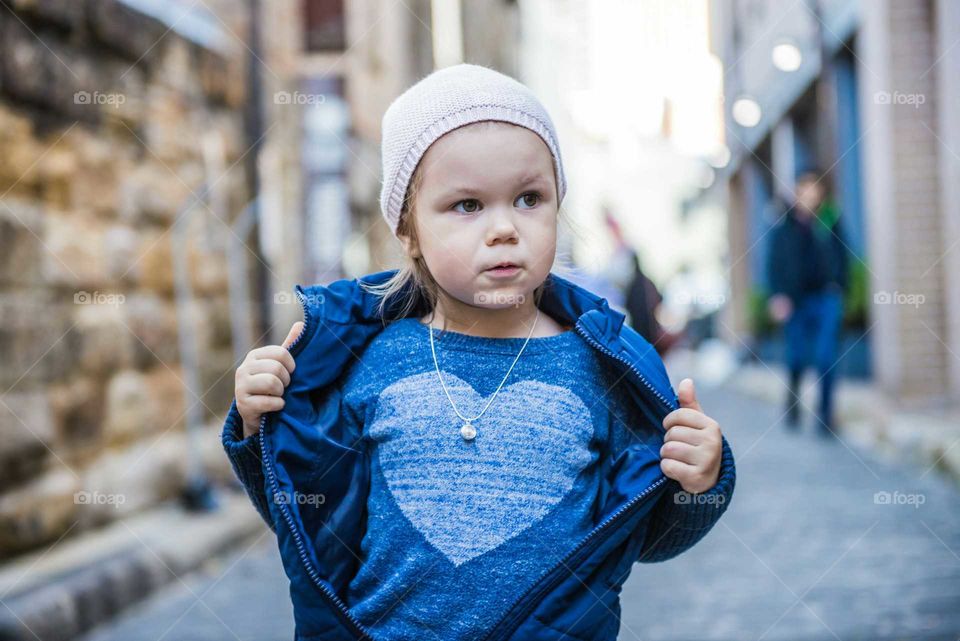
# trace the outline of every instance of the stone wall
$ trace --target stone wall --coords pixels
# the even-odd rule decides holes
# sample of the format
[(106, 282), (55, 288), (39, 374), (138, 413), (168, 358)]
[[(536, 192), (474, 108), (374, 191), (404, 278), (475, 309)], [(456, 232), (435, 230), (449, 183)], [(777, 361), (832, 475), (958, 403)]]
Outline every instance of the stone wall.
[[(187, 40), (165, 25), (111, 0), (5, 0), (0, 10), (0, 415), (0, 557), (52, 541), (175, 495), (184, 482), (188, 443), (185, 430), (186, 403), (201, 403), (208, 427), (203, 440), (208, 451), (219, 450), (215, 428), (232, 398), (234, 362), (231, 348), (224, 245), (231, 234), (226, 222), (248, 201), (242, 161), (246, 148), (241, 107), (245, 98), (244, 49), (227, 25), (241, 18), (243, 2), (217, 2), (231, 48), (216, 53)], [(194, 302), (190, 308), (200, 347), (200, 389), (185, 391), (180, 363), (171, 229), (183, 205), (196, 196), (205, 180), (215, 181), (224, 202), (218, 213), (201, 206), (194, 216), (184, 216)], [(218, 174), (211, 176), (208, 148), (218, 139), (224, 153)], [(222, 453), (207, 458), (226, 464)]]

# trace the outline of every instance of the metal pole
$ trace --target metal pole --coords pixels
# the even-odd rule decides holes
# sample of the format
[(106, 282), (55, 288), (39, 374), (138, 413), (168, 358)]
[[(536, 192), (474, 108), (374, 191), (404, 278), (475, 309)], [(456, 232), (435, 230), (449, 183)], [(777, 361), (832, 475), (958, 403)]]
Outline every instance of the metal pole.
[(259, 167), (259, 162), (264, 132), (263, 75), (260, 66), (263, 55), (261, 27), (260, 29), (261, 5), (260, 0), (248, 0), (250, 26), (249, 33), (248, 81), (249, 91), (249, 99), (246, 110), (246, 132), (250, 147), (245, 162), (248, 188), (251, 198), (254, 227), (257, 231), (252, 240), (252, 250), (260, 258), (255, 265), (255, 294), (260, 325), (256, 334), (262, 336), (271, 325), (272, 307), (269, 294), (270, 290), (269, 276), (263, 255), (259, 232), (262, 222), (259, 196), (261, 189)]
[(187, 450), (185, 454), (187, 466), (186, 484), (182, 497), (188, 509), (206, 511), (216, 508), (217, 504), (209, 482), (206, 477), (201, 454), (204, 414), (200, 398), (194, 399), (200, 389), (199, 361), (197, 340), (192, 312), (193, 297), (189, 269), (189, 225), (193, 218), (197, 202), (207, 202), (210, 184), (206, 183), (197, 198), (189, 200), (178, 215), (172, 231), (172, 251), (180, 359), (186, 391), (185, 399), (187, 403), (186, 422)]

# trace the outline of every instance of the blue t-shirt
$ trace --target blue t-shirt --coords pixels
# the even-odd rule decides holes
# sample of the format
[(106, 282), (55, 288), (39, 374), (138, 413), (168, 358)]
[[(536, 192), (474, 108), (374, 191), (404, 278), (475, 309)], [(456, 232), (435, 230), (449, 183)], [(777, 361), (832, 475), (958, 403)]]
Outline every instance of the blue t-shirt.
[[(637, 419), (622, 398), (623, 381), (574, 330), (548, 337), (531, 338), (505, 383), (481, 417), (473, 422), (478, 434), (471, 442), (460, 436), (461, 421), (439, 382), (430, 348), (429, 327), (412, 316), (389, 324), (350, 367), (341, 381), (344, 414), (370, 454), (371, 472), (367, 526), (362, 542), (360, 567), (349, 586), (346, 600), (352, 613), (379, 638), (454, 641), (480, 638), (543, 573), (555, 565), (593, 526), (605, 453), (617, 452), (629, 439), (626, 425)], [(435, 329), (436, 356), (447, 390), (461, 415), (472, 418), (484, 409), (524, 342), (525, 338), (487, 338)]]

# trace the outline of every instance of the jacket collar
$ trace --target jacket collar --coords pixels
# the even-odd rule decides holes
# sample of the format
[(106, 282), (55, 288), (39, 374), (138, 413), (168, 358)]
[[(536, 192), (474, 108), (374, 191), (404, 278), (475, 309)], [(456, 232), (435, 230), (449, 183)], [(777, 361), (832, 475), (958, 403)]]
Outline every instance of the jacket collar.
[[(625, 315), (611, 308), (605, 299), (552, 272), (547, 277), (539, 307), (563, 325), (577, 326), (592, 344), (607, 356), (619, 361), (636, 375), (642, 393), (649, 396), (653, 404), (661, 404), (657, 411), (675, 409), (677, 400), (662, 362), (654, 347), (625, 323)], [(339, 343), (346, 345), (357, 341), (357, 349), (385, 326), (384, 321), (378, 314), (380, 296), (364, 288), (361, 284), (380, 285), (392, 277), (399, 270), (386, 270), (354, 279), (342, 279), (327, 285), (296, 286), (308, 322), (303, 334), (312, 334), (318, 324), (323, 324), (340, 337)], [(404, 315), (400, 314), (407, 296), (411, 293), (412, 285), (408, 283), (405, 288), (388, 298), (384, 305), (386, 321), (406, 316), (425, 315), (427, 311), (422, 303), (414, 306)], [(315, 373), (324, 380), (336, 373), (335, 368), (325, 367), (322, 373)]]
[[(603, 298), (552, 272), (547, 277), (539, 306), (542, 311), (548, 314), (563, 325), (573, 325), (584, 316), (607, 337), (617, 336), (626, 318), (622, 313), (609, 307), (608, 302)], [(353, 306), (352, 316), (354, 321), (367, 322), (377, 322), (381, 320), (377, 313), (379, 297), (360, 286), (359, 281), (374, 285), (383, 284), (399, 270), (394, 269), (382, 271), (364, 276), (354, 281), (353, 297), (357, 304)], [(397, 318), (404, 302), (411, 292), (411, 287), (408, 283), (408, 287), (388, 298), (384, 306), (388, 320)], [(406, 316), (421, 315), (427, 311), (421, 306), (415, 306)]]

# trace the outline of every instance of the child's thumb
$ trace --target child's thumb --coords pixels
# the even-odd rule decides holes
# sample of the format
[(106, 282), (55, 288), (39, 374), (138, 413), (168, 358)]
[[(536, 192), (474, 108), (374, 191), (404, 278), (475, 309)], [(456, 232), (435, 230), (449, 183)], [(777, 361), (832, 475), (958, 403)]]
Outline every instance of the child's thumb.
[(689, 378), (685, 378), (680, 383), (678, 389), (678, 400), (682, 408), (689, 408), (699, 412), (703, 411), (696, 397), (695, 388), (693, 380)]
[(303, 330), (304, 325), (304, 321), (296, 321), (293, 325), (290, 331), (287, 336), (284, 340), (282, 344), (283, 347), (289, 347), (293, 343)]

